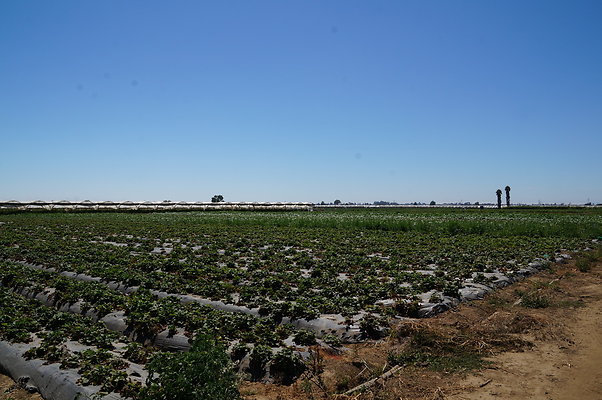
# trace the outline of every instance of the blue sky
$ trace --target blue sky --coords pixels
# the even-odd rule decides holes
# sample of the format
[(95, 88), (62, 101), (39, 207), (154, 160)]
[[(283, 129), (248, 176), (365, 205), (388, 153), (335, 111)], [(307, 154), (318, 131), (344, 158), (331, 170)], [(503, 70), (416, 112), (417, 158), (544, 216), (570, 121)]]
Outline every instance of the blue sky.
[(218, 192), (230, 201), (375, 201), (422, 202), (495, 201), (495, 189), (511, 185), (513, 202), (602, 202), (602, 1), (330, 1), (7, 1), (0, 2), (0, 200), (142, 200), (207, 201)]

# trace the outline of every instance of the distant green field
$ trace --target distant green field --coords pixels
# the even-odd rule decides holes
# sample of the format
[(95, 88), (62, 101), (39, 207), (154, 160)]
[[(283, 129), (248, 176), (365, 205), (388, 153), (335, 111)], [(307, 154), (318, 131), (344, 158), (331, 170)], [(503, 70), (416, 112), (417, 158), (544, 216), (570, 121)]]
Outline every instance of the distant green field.
[[(23, 259), (57, 268), (91, 273), (103, 277), (170, 291), (196, 294), (239, 304), (272, 308), (278, 303), (294, 303), (295, 308), (303, 307), (309, 313), (353, 313), (373, 305), (375, 300), (411, 296), (419, 292), (442, 288), (477, 271), (508, 270), (519, 268), (538, 257), (551, 257), (556, 251), (585, 248), (589, 241), (602, 235), (602, 211), (598, 209), (494, 210), (468, 209), (340, 209), (309, 212), (205, 212), (123, 213), (26, 213), (1, 216), (0, 256), (7, 259)], [(414, 270), (434, 269), (436, 276), (415, 274)], [(119, 246), (102, 242), (118, 242)]]

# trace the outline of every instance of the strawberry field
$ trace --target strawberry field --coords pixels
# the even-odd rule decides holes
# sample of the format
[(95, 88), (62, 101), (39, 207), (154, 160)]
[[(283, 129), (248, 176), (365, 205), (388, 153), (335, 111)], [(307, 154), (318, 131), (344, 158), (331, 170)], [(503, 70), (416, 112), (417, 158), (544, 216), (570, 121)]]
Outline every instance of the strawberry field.
[[(208, 364), (208, 359), (193, 357), (197, 348), (212, 349), (228, 355), (224, 362), (209, 369), (249, 380), (288, 384), (303, 373), (307, 357), (315, 346), (343, 349), (347, 343), (378, 339), (385, 335), (392, 320), (403, 318), (427, 317), (537, 271), (588, 247), (602, 235), (602, 211), (598, 209), (542, 209), (466, 210), (434, 208), (430, 209), (339, 209), (287, 212), (88, 212), (32, 212), (0, 214), (0, 339), (4, 350), (40, 369), (49, 368), (74, 382), (73, 390), (85, 397), (100, 393), (108, 398), (163, 399), (170, 367), (185, 359)], [(56, 390), (49, 397), (61, 398)]]

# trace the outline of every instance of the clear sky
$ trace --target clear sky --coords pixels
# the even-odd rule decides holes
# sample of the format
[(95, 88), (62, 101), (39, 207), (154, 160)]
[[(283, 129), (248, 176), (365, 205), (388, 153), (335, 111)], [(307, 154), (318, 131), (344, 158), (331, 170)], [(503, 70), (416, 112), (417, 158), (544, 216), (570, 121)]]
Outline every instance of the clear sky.
[(3, 0), (0, 7), (0, 200), (142, 200), (209, 201), (213, 194), (223, 194), (228, 201), (376, 201), (421, 202), (495, 201), (495, 190), (510, 184), (513, 202), (602, 202), (602, 1), (401, 1), (121, 1), (33, 1)]

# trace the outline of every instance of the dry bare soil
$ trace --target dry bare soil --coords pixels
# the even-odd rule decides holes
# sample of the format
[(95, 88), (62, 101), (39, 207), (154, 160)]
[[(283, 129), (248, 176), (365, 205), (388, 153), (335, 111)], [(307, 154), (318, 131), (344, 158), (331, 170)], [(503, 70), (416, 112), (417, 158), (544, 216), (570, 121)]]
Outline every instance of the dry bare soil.
[[(245, 383), (241, 389), (247, 400), (330, 399), (344, 400), (403, 399), (471, 400), (476, 399), (530, 399), (545, 400), (582, 399), (602, 399), (602, 264), (598, 258), (587, 272), (577, 270), (574, 259), (565, 264), (556, 264), (549, 270), (487, 296), (484, 300), (471, 302), (429, 320), (410, 320), (397, 324), (389, 338), (380, 343), (354, 345), (350, 351), (340, 355), (321, 353), (321, 363), (290, 387), (253, 383)], [(396, 373), (363, 390), (347, 392), (362, 383), (379, 376), (394, 362), (401, 364)]]
[(0, 375), (0, 400), (42, 400), (42, 397), (38, 394), (32, 394), (22, 389), (11, 379), (7, 376), (3, 375)]

